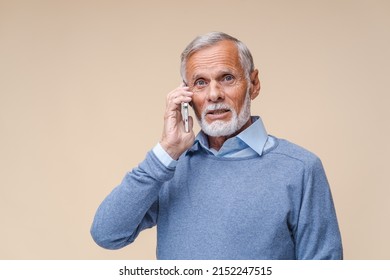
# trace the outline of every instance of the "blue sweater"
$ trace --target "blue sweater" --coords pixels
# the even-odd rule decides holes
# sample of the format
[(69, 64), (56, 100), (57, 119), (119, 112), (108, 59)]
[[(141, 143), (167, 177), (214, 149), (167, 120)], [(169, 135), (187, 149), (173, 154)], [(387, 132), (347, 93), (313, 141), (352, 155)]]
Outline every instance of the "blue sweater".
[(287, 141), (275, 138), (275, 146), (261, 155), (244, 158), (229, 158), (217, 157), (201, 152), (187, 152), (180, 158), (177, 167), (171, 169), (164, 166), (152, 152), (148, 153), (145, 160), (136, 168), (127, 174), (120, 185), (108, 195), (98, 209), (91, 229), (91, 233), (96, 243), (105, 248), (117, 249), (132, 243), (142, 230), (157, 225), (157, 259), (342, 259), (341, 239), (330, 189), (320, 159), (313, 154)]

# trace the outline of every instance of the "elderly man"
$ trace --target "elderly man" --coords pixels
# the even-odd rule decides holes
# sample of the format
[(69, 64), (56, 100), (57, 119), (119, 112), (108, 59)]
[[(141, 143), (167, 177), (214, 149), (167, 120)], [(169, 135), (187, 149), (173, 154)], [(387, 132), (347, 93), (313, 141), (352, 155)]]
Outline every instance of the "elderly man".
[[(251, 53), (242, 42), (224, 33), (213, 32), (194, 39), (182, 53), (181, 62), (181, 72), (184, 83), (168, 94), (162, 138), (139, 166), (127, 174), (120, 185), (113, 190), (102, 203), (97, 211), (91, 230), (92, 235), (97, 244), (108, 249), (117, 249), (132, 243), (142, 230), (157, 225), (157, 259), (342, 259), (341, 239), (331, 194), (324, 170), (318, 157), (306, 150), (289, 142), (267, 134), (260, 117), (251, 116), (250, 102), (258, 96), (260, 89), (258, 71), (254, 67)], [(192, 127), (193, 123), (189, 118), (189, 133), (185, 130), (180, 109), (183, 102), (191, 103), (202, 131), (195, 137)]]

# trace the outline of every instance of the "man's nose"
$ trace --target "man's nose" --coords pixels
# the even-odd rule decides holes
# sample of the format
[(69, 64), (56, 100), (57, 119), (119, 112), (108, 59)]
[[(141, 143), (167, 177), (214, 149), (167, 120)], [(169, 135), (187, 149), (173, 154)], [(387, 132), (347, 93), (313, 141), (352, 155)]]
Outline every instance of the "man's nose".
[(221, 87), (218, 82), (214, 81), (211, 81), (209, 86), (208, 95), (208, 100), (212, 102), (216, 102), (220, 101), (224, 99), (224, 93)]

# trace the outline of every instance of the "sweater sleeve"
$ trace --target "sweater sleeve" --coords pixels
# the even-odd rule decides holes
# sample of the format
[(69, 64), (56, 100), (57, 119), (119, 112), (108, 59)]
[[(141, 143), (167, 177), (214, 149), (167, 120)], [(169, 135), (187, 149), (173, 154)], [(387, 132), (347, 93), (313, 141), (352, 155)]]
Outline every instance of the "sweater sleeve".
[(296, 248), (296, 255), (297, 259), (343, 259), (343, 253), (340, 233), (330, 188), (320, 159), (316, 158), (311, 166), (308, 167), (307, 179), (303, 191), (303, 196), (300, 209), (297, 229), (295, 234)]
[(120, 185), (115, 188), (103, 201), (96, 212), (91, 229), (91, 234), (95, 242), (100, 246), (109, 249), (118, 249), (132, 243), (141, 231), (147, 228), (153, 227), (157, 223), (158, 207), (158, 197), (161, 186), (173, 177), (175, 169), (168, 168), (161, 163), (151, 150), (146, 156), (145, 160), (140, 163), (138, 167), (127, 173)]

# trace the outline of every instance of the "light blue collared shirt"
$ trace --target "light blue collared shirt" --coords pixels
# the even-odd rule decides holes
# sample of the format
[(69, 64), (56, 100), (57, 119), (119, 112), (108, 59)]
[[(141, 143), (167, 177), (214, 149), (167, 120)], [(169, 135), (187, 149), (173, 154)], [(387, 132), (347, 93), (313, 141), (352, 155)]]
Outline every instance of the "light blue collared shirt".
[[(252, 119), (252, 124), (239, 134), (225, 141), (220, 150), (218, 151), (209, 147), (208, 138), (202, 131), (198, 134), (192, 147), (187, 151), (191, 151), (195, 152), (201, 149), (216, 156), (223, 157), (232, 157), (236, 158), (253, 156), (257, 154), (261, 156), (265, 150), (271, 148), (274, 144), (272, 137), (269, 137), (266, 131), (263, 123), (260, 117), (254, 116)], [(177, 161), (171, 158), (167, 152), (163, 149), (159, 143), (153, 148), (153, 151), (157, 157), (166, 167), (173, 168), (177, 165)]]

